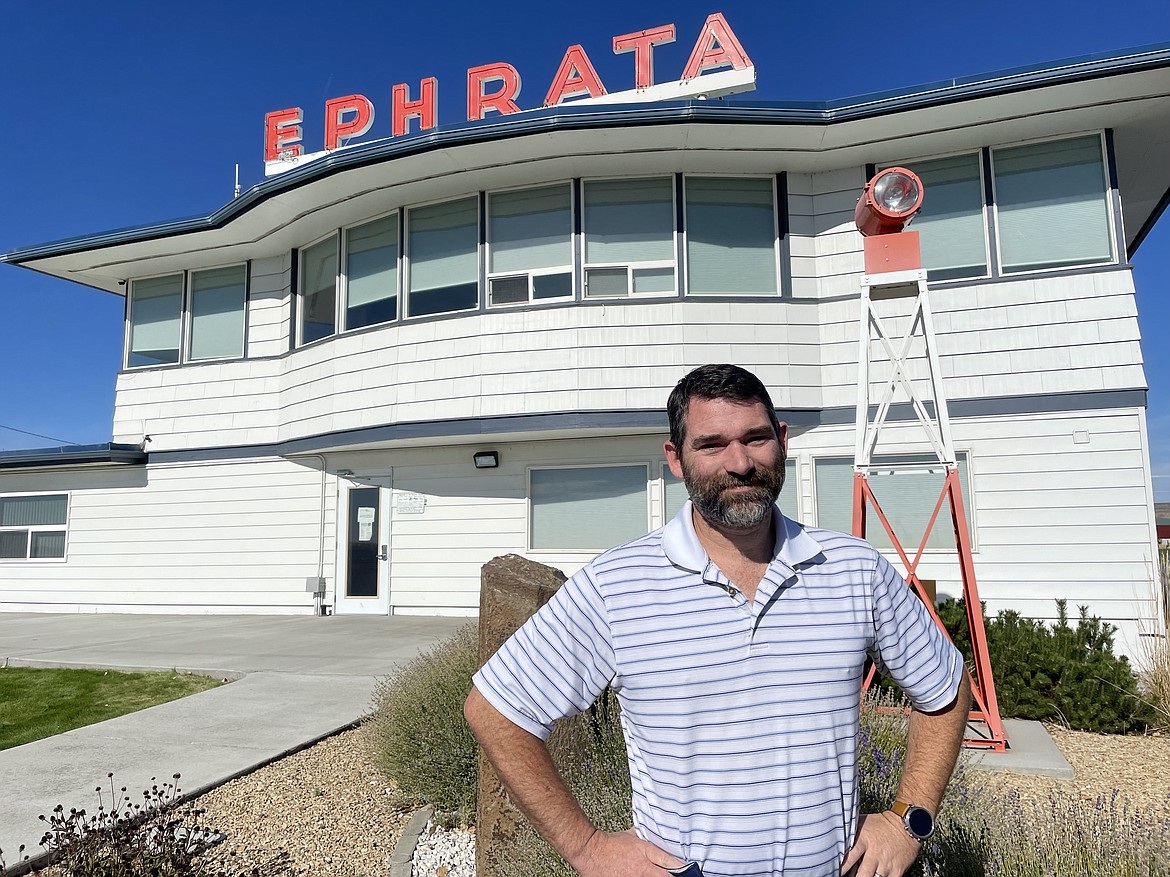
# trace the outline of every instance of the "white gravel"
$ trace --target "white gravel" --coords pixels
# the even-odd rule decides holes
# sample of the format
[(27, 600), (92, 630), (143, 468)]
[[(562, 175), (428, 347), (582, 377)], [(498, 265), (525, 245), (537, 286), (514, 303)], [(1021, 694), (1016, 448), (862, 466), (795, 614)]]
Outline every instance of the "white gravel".
[(474, 832), (463, 829), (442, 829), (429, 822), (418, 842), (412, 861), (412, 877), (475, 877), (475, 861), (476, 841)]

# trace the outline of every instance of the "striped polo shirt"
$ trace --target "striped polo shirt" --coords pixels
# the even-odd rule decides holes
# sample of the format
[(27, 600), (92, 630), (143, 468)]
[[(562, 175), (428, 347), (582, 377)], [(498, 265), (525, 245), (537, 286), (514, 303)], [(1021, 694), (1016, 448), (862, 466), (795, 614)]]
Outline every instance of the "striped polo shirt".
[(638, 835), (682, 859), (700, 862), (707, 877), (782, 875), (786, 877), (835, 877), (855, 832), (858, 815), (857, 746), (860, 689), (866, 657), (871, 655), (922, 711), (935, 711), (954, 701), (963, 670), (962, 658), (908, 586), (876, 550), (857, 537), (803, 526), (775, 512), (776, 539), (773, 557), (750, 605), (708, 557), (695, 532), (689, 502), (666, 527), (603, 554), (571, 578), (475, 675), (475, 686), (494, 707), (521, 728), (545, 740), (558, 719), (587, 709), (609, 684), (619, 697), (633, 790), (633, 819)]

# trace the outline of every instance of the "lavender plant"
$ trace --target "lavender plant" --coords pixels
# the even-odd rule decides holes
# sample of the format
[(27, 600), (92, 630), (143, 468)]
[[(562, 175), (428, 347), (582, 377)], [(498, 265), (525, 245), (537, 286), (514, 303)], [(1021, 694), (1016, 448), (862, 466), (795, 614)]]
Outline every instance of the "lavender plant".
[(1111, 796), (1099, 796), (1092, 806), (1063, 792), (1053, 792), (1046, 802), (1030, 806), (1012, 791), (997, 799), (988, 815), (988, 822), (993, 826), (988, 874), (1027, 877), (1165, 877), (1170, 874), (1170, 818), (1156, 819), (1134, 808), (1115, 790)]

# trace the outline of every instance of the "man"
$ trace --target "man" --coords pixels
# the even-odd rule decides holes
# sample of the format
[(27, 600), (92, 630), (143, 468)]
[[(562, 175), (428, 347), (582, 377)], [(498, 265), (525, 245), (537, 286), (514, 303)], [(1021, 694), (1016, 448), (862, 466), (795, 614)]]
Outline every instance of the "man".
[[(787, 434), (761, 381), (735, 365), (707, 365), (682, 378), (667, 402), (671, 436), (664, 449), (672, 472), (683, 479), (692, 498), (665, 528), (601, 555), (574, 576), (477, 674), (464, 713), (513, 799), (537, 829), (583, 877), (662, 877), (685, 860), (699, 862), (706, 877), (741, 875), (900, 877), (916, 858), (955, 764), (970, 705), (962, 659), (906, 584), (871, 546), (855, 537), (802, 526), (780, 515), (774, 504), (784, 481)], [(619, 697), (632, 778), (634, 832), (602, 833), (590, 823), (557, 775), (544, 743), (556, 720), (587, 708), (609, 684)], [(895, 812), (859, 815), (856, 768), (860, 686), (867, 654), (899, 683), (914, 703), (904, 775)]]

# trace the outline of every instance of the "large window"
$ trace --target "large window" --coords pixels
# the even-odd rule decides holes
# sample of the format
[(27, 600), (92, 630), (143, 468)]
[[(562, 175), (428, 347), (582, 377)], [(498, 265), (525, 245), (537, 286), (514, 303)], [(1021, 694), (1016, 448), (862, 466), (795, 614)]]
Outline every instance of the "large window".
[(774, 196), (774, 181), (770, 178), (688, 177), (684, 180), (686, 216), (688, 294), (777, 295), (777, 230)]
[(242, 357), (244, 352), (246, 279), (246, 268), (242, 265), (195, 272), (190, 274), (190, 334), (188, 359), (193, 360)]
[(334, 234), (324, 240), (304, 249), (301, 255), (301, 291), (299, 312), (300, 342), (306, 344), (334, 334), (336, 330), (338, 236)]
[(130, 295), (130, 333), (127, 363), (129, 367), (179, 363), (183, 304), (183, 275), (179, 274), (132, 281)]
[(567, 184), (491, 194), (488, 201), (489, 289), (488, 303), (493, 306), (527, 303), (536, 300), (572, 297), (572, 236), (571, 187)]
[(408, 213), (409, 294), (407, 312), (410, 317), (473, 309), (478, 306), (478, 198), (474, 196), (454, 201), (412, 209)]
[(922, 180), (925, 193), (920, 211), (915, 217), (911, 228), (920, 234), (922, 262), (931, 280), (945, 280), (969, 277), (981, 277), (987, 274), (986, 226), (983, 209), (983, 185), (979, 154), (971, 153), (941, 159), (912, 163), (908, 165)]
[[(789, 457), (785, 464), (785, 483), (777, 500), (776, 504), (784, 515), (791, 519), (798, 520), (799, 500), (795, 458)], [(677, 515), (685, 502), (690, 498), (684, 482), (673, 475), (664, 464), (663, 469), (664, 495), (664, 520), (668, 521)]]
[(585, 295), (589, 298), (611, 298), (647, 294), (671, 293), (676, 291), (673, 181), (668, 177), (641, 179), (585, 181), (583, 185), (585, 253)]
[[(875, 456), (868, 482), (875, 496), (903, 547), (912, 556), (916, 552), (945, 482), (945, 466), (925, 455)], [(853, 458), (819, 458), (815, 463), (815, 489), (818, 527), (844, 532), (852, 532)], [(955, 549), (949, 503), (945, 501), (927, 540), (927, 549)], [(892, 542), (871, 505), (867, 510), (867, 540), (878, 549), (892, 550)], [(970, 497), (967, 454), (961, 452), (958, 456), (959, 479), (969, 531), (973, 538), (973, 515)]]
[(596, 552), (616, 546), (646, 534), (648, 529), (647, 466), (639, 465), (535, 469), (530, 470), (530, 548), (534, 551), (581, 551)]
[(346, 307), (345, 328), (353, 329), (391, 321), (398, 317), (398, 285), (399, 219), (397, 213), (346, 231)]
[[(1007, 275), (1046, 269), (1105, 263), (1115, 259), (1105, 158), (1102, 137), (1096, 134), (984, 151), (984, 157), (976, 153), (931, 160), (902, 162), (921, 177), (924, 185), (923, 205), (911, 228), (920, 233), (923, 263), (931, 280)], [(994, 208), (988, 212), (982, 170), (985, 158), (990, 161)], [(989, 218), (995, 231), (998, 259), (989, 267), (987, 232)]]
[(1001, 265), (1005, 274), (1053, 267), (1106, 262), (1113, 258), (1107, 196), (1108, 192), (1100, 136), (1091, 136), (992, 150)]
[(65, 557), (66, 530), (68, 507), (68, 496), (64, 494), (48, 495), (0, 496), (0, 560), (59, 559)]

